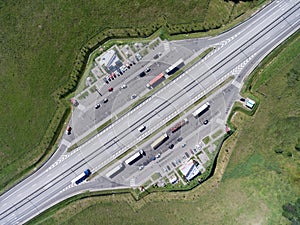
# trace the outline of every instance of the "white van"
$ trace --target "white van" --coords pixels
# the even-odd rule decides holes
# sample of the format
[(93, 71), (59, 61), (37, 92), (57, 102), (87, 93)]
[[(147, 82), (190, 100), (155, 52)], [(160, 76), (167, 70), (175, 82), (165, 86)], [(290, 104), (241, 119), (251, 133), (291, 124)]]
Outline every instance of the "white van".
[(147, 128), (143, 125), (138, 128), (139, 132), (142, 132)]

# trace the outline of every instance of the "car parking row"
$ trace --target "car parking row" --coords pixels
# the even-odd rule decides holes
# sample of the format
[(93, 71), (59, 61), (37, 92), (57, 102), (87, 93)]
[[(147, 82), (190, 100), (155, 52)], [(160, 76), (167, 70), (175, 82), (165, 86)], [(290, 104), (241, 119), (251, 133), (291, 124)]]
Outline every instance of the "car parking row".
[(105, 76), (103, 79), (103, 81), (107, 84), (108, 84), (122, 75), (129, 69), (134, 65), (137, 64), (134, 61), (126, 63), (119, 68), (115, 71), (109, 75)]
[(190, 148), (189, 151), (186, 151), (182, 154), (178, 156), (174, 159), (172, 160), (167, 164), (162, 167), (162, 171), (166, 173), (170, 172), (178, 167), (184, 162), (188, 161), (192, 156), (198, 154), (202, 149), (202, 143), (198, 144), (196, 144), (194, 148)]

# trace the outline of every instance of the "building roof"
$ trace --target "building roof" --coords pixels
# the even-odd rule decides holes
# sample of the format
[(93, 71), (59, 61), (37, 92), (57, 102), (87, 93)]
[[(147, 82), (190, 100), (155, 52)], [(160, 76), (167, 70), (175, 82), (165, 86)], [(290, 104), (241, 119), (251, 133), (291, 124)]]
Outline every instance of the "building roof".
[(252, 99), (247, 99), (246, 104), (247, 107), (251, 109), (252, 109), (255, 104), (255, 101), (251, 100)]
[(174, 184), (178, 179), (176, 175), (174, 174), (172, 174), (169, 178), (170, 183)]
[(185, 164), (183, 165), (179, 168), (180, 170), (187, 180), (191, 180), (192, 179), (197, 175), (198, 175), (200, 171), (195, 164), (196, 163), (192, 160), (189, 161)]
[(108, 68), (112, 66), (115, 66), (116, 64), (116, 62), (120, 61), (120, 60), (117, 55), (115, 51), (111, 49), (112, 50), (109, 50), (100, 56), (95, 59), (96, 63), (100, 66), (104, 65), (105, 66)]

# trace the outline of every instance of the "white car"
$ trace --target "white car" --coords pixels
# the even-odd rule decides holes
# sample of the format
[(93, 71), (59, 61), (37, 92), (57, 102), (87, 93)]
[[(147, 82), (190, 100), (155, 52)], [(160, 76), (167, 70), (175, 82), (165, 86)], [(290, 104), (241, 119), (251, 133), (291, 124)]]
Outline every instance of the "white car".
[(139, 170), (141, 170), (145, 167), (143, 165), (139, 167)]
[(137, 60), (140, 61), (142, 58), (142, 56), (138, 53), (135, 55)]
[(120, 68), (120, 70), (124, 73), (126, 70), (127, 72), (127, 67), (124, 65), (123, 64)]

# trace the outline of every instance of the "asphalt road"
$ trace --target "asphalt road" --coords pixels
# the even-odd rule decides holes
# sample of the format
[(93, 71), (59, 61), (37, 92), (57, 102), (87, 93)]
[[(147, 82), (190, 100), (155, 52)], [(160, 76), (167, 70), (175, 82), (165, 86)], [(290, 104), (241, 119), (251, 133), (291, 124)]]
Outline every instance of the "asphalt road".
[[(69, 154), (64, 154), (52, 165), (46, 163), (40, 170), (0, 196), (0, 224), (12, 224), (23, 223), (58, 202), (70, 196), (91, 188), (95, 189), (119, 187), (118, 183), (114, 183), (105, 178), (99, 178), (75, 187), (69, 182), (89, 167), (93, 172), (101, 168), (144, 138), (148, 134), (162, 126), (176, 114), (183, 110), (227, 77), (235, 75), (234, 86), (240, 88), (244, 78), (262, 58), (276, 46), (297, 30), (300, 24), (299, 1), (274, 1), (243, 24), (213, 39), (220, 41), (216, 49), (204, 59), (200, 61), (172, 82), (160, 90), (140, 105), (133, 109), (95, 137)], [(141, 133), (136, 129), (142, 124), (147, 126), (146, 132)], [(65, 147), (61, 144), (60, 148)]]

